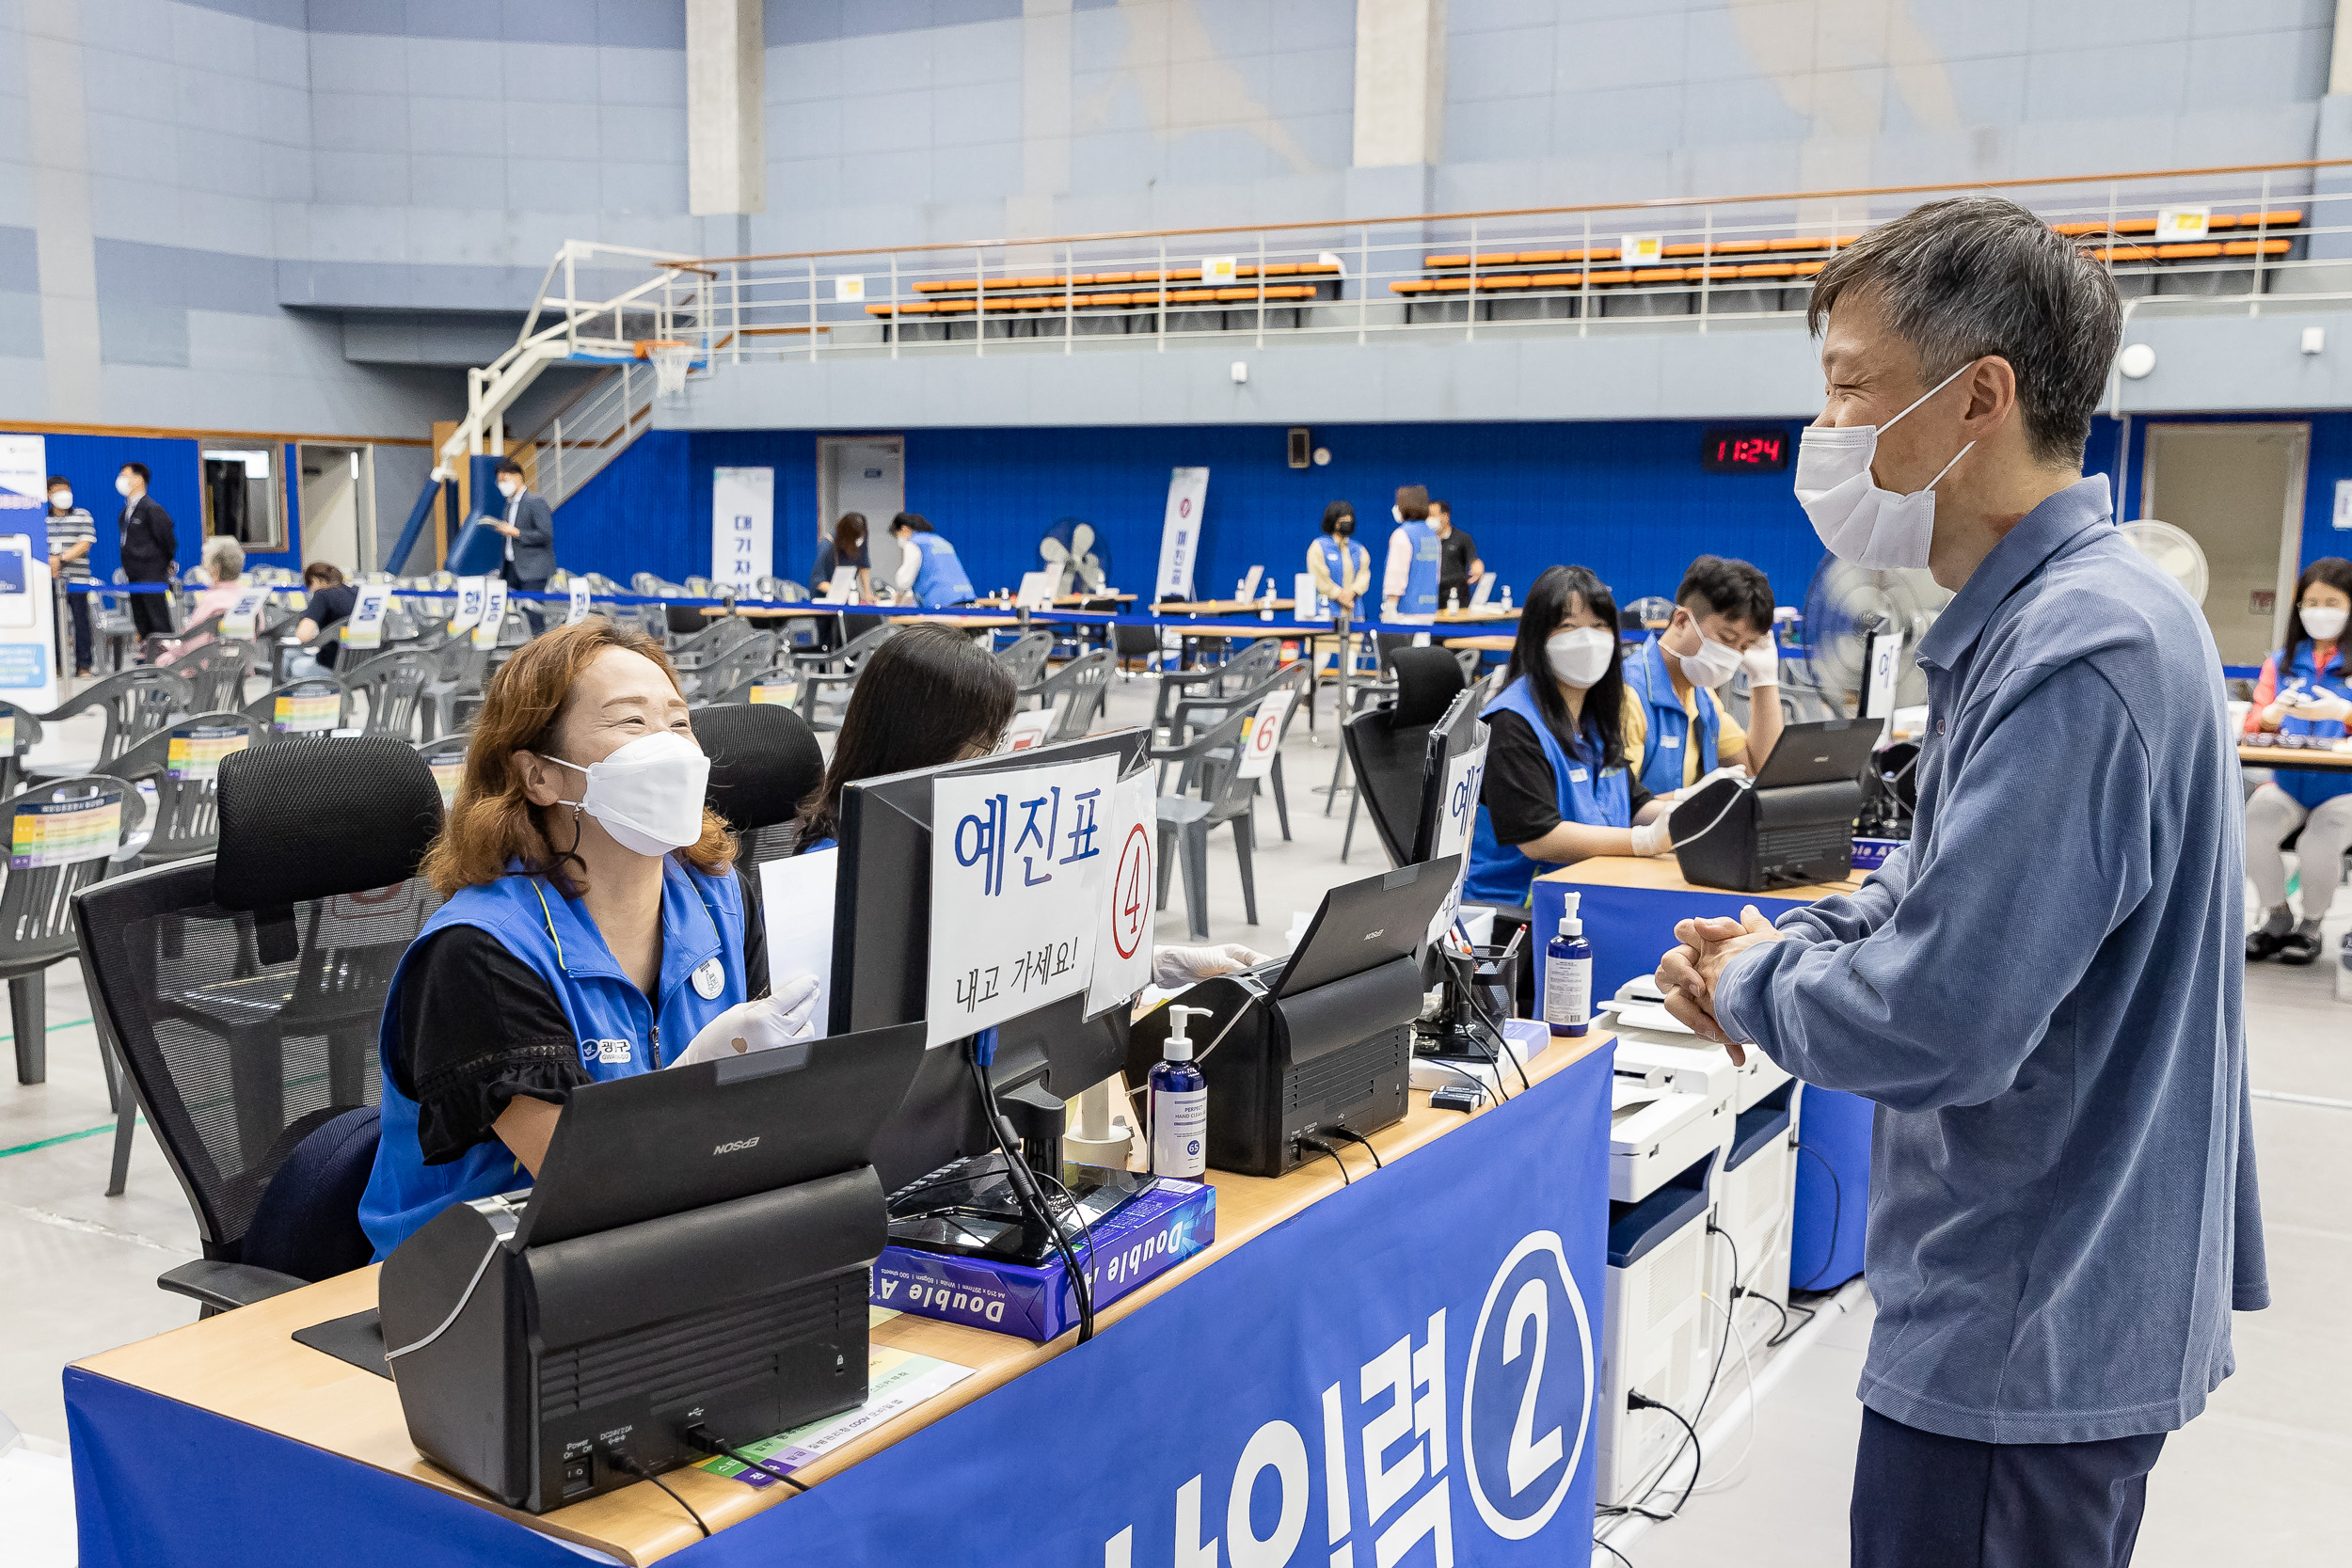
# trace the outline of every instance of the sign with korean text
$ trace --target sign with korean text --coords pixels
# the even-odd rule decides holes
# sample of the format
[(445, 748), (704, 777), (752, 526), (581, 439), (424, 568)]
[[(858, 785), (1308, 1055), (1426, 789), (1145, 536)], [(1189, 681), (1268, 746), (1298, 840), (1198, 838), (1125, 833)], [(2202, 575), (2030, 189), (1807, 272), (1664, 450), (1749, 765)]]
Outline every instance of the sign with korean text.
[(216, 779), (222, 757), (246, 748), (250, 742), (249, 732), (244, 725), (184, 725), (172, 729), (167, 757), (167, 776), (175, 781), (204, 781)]
[(470, 629), (482, 624), (487, 597), (485, 578), (469, 577), (457, 579), (455, 587), (455, 606), (448, 629), (452, 636)]
[(1468, 851), (1481, 797), (1488, 742), (1483, 732), (1470, 750), (1451, 759), (1447, 766), (1432, 859), (1456, 854), (1461, 857), (1452, 888), (1434, 918), (1428, 935), (1432, 942), (1452, 926), (1458, 911), (1470, 859)]
[(591, 592), (584, 578), (575, 576), (568, 582), (568, 609), (565, 625), (575, 625), (586, 619), (591, 612)]
[(1090, 1017), (1127, 1003), (1152, 979), (1152, 937), (1156, 883), (1156, 823), (1153, 770), (1147, 768), (1117, 784), (1105, 839), (1112, 859), (1104, 888), (1103, 929), (1098, 939), (1086, 1012)]
[(1286, 715), (1295, 696), (1294, 691), (1285, 689), (1268, 692), (1260, 702), (1247, 727), (1240, 770), (1244, 778), (1260, 778), (1269, 774), (1277, 755)]
[(325, 681), (305, 683), (292, 691), (280, 693), (274, 702), (273, 729), (278, 733), (327, 733), (338, 727), (342, 714), (342, 689), (334, 684)]
[(1008, 1021), (1087, 989), (1100, 925), (1102, 889), (1113, 847), (1104, 842), (1117, 775), (1115, 759), (1106, 756), (1032, 768), (942, 775), (933, 784), (930, 961), (927, 998), (928, 1043), (936, 1046)]
[(87, 795), (62, 796), (18, 806), (13, 818), (9, 864), (10, 871), (64, 865), (103, 857), (113, 852), (120, 841), (123, 791), (117, 787)]
[(485, 578), (484, 602), (480, 620), (472, 629), (473, 645), (479, 650), (497, 647), (505, 614), (507, 599), (507, 585), (501, 578)]
[(373, 650), (381, 646), (383, 624), (389, 604), (390, 591), (389, 585), (372, 584), (359, 587), (353, 610), (341, 630), (341, 640), (344, 647), (354, 650)]
[(1210, 469), (1206, 467), (1177, 467), (1173, 469), (1164, 515), (1163, 533), (1154, 593), (1157, 601), (1186, 600), (1192, 595), (1193, 568), (1199, 553), (1201, 521)]
[(717, 583), (733, 588), (739, 596), (750, 596), (758, 578), (772, 574), (774, 469), (770, 467), (721, 467), (713, 468), (711, 578)]
[(223, 615), (218, 630), (222, 638), (231, 640), (250, 640), (255, 637), (260, 614), (270, 597), (270, 590), (264, 587), (243, 590)]

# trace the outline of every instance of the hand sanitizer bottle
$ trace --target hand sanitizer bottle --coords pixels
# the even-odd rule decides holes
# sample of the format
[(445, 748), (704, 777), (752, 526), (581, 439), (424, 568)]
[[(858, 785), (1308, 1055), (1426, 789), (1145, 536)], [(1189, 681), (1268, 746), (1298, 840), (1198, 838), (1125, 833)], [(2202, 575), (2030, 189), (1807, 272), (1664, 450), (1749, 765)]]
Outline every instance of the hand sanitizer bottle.
[(1547, 1024), (1554, 1036), (1581, 1037), (1589, 1030), (1592, 974), (1592, 948), (1582, 937), (1580, 912), (1581, 894), (1565, 894), (1565, 907), (1556, 935), (1547, 946), (1544, 1009)]
[(1506, 584), (1500, 587), (1501, 608), (1507, 610), (1511, 608), (1511, 592)]
[(1276, 600), (1276, 591), (1270, 575), (1264, 581), (1263, 594), (1261, 600), (1261, 621), (1271, 622), (1274, 618), (1274, 607)]
[(1149, 1116), (1151, 1133), (1151, 1170), (1153, 1175), (1199, 1180), (1204, 1175), (1207, 1113), (1205, 1077), (1192, 1060), (1193, 1048), (1186, 1033), (1189, 1016), (1210, 1016), (1214, 1009), (1170, 1006), (1170, 1031), (1165, 1043), (1163, 1059), (1152, 1069), (1149, 1080)]

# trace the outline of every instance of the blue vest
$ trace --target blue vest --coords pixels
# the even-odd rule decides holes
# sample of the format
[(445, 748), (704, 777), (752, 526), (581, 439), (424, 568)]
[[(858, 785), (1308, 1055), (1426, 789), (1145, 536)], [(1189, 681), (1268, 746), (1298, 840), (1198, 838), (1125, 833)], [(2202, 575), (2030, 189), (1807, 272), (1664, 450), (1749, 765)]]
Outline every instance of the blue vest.
[[(1583, 722), (1581, 741), (1574, 753), (1565, 749), (1543, 717), (1525, 675), (1511, 683), (1487, 710), (1509, 710), (1525, 718), (1537, 736), (1554, 779), (1556, 806), (1563, 819), (1595, 827), (1630, 828), (1631, 824), (1629, 775), (1623, 765), (1595, 773), (1602, 744), (1597, 724), (1588, 713)], [(1477, 810), (1470, 850), (1470, 864), (1463, 895), (1466, 902), (1511, 906), (1527, 905), (1535, 875), (1560, 868), (1558, 863), (1534, 862), (1516, 847), (1501, 845), (1496, 838), (1490, 815), (1483, 800)]]
[(1438, 587), (1441, 544), (1435, 531), (1427, 522), (1399, 521), (1398, 528), (1412, 544), (1411, 559), (1406, 580), (1395, 611), (1400, 615), (1433, 616), (1438, 608)]
[(977, 596), (952, 544), (936, 533), (914, 533), (906, 543), (920, 553), (921, 562), (913, 588), (919, 603), (926, 609), (942, 609)]
[[(2352, 775), (2296, 768), (2290, 763), (2278, 764), (2273, 783), (2308, 809), (2352, 791)], [(2352, 683), (2347, 682), (2340, 641), (2338, 655), (2324, 676), (2316, 673), (2313, 657), (2314, 644), (2307, 638), (2298, 644), (2292, 665), (2280, 664), (2278, 684), (2283, 688), (2291, 678), (2299, 677), (2307, 687), (2322, 688), (2336, 696), (2352, 700)], [(2344, 723), (2335, 721), (2312, 721), (2290, 717), (2280, 720), (2280, 733), (2340, 737), (2347, 733)]]
[[(532, 1179), (502, 1142), (493, 1137), (447, 1164), (423, 1164), (418, 1136), (419, 1105), (398, 1088), (389, 1067), (400, 1050), (398, 1015), (407, 965), (427, 940), (445, 927), (466, 924), (485, 929), (547, 983), (562, 1006), (580, 1049), (581, 1069), (595, 1081), (611, 1080), (653, 1070), (683, 1052), (707, 1022), (747, 998), (743, 951), (743, 917), (736, 878), (694, 872), (674, 857), (665, 862), (659, 1010), (618, 966), (582, 903), (565, 899), (547, 879), (510, 873), (495, 882), (460, 891), (428, 920), (392, 977), (379, 1031), (379, 1058), (383, 1074), (381, 1142), (358, 1215), (379, 1259), (450, 1204), (527, 1187)], [(698, 966), (720, 959), (724, 979), (716, 996), (705, 999), (691, 980)]]
[(1363, 546), (1342, 541), (1331, 535), (1322, 535), (1312, 546), (1319, 554), (1327, 575), (1336, 589), (1344, 590), (1350, 585), (1356, 570), (1366, 561)]
[(1691, 718), (1675, 690), (1658, 638), (1654, 633), (1633, 657), (1623, 662), (1625, 681), (1648, 709), (1645, 742), (1637, 771), (1645, 788), (1659, 796), (1684, 788), (1686, 747), (1696, 745), (1701, 761), (1695, 777), (1702, 777), (1718, 768), (1719, 720), (1713, 693), (1703, 688), (1696, 688), (1697, 733), (1693, 739)]

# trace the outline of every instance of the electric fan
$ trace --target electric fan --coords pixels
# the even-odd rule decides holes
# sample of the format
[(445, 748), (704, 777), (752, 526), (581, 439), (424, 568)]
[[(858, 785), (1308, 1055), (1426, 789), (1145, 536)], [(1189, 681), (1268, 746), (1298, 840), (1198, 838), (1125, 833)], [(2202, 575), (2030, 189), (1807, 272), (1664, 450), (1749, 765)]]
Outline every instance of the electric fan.
[(1092, 524), (1080, 519), (1066, 517), (1057, 520), (1040, 542), (1038, 554), (1048, 568), (1059, 568), (1061, 575), (1058, 592), (1104, 593), (1108, 553), (1096, 550), (1096, 533)]
[(2193, 601), (2201, 606), (2209, 589), (2209, 573), (2206, 559), (2196, 540), (2181, 528), (2151, 517), (2119, 524), (2119, 531), (2127, 542), (2180, 584)]

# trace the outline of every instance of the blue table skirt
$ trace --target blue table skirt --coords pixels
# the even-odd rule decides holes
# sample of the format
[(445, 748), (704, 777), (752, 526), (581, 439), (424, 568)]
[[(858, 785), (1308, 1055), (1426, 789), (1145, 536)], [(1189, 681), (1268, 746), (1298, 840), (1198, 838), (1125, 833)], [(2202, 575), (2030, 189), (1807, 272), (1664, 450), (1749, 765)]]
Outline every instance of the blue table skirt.
[[(1265, 1544), (1258, 1560), (1325, 1562), (1344, 1543), (1359, 1565), (1583, 1560), (1593, 1519), (1595, 1354), (1604, 1297), (1610, 1053), (1597, 1052), (1380, 1171), (1351, 1147), (1355, 1180), (1060, 1356), (833, 1478), (668, 1559), (700, 1568), (731, 1565), (1168, 1564), (1189, 1546), (1230, 1562), (1239, 1532)], [(571, 1547), (431, 1488), (84, 1370), (65, 1374), (84, 1568), (173, 1565), (312, 1568), (327, 1563), (550, 1564), (582, 1560)], [(1366, 1430), (1385, 1481), (1375, 1513), (1366, 1483)]]

